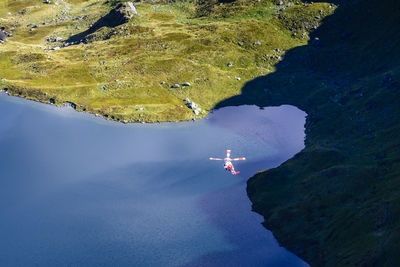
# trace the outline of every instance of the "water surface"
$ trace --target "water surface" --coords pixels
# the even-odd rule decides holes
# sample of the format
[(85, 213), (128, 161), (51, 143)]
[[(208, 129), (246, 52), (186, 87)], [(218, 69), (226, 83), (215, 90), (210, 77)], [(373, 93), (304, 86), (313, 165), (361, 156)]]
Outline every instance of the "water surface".
[[(0, 94), (0, 261), (3, 266), (221, 266), (306, 266), (305, 262), (278, 245), (271, 232), (261, 226), (262, 217), (251, 211), (251, 204), (246, 195), (246, 180), (259, 170), (279, 165), (303, 148), (305, 113), (292, 106), (271, 107), (261, 110), (254, 106), (229, 107), (216, 111), (205, 119), (195, 122), (125, 125), (100, 119), (93, 116)], [(245, 156), (247, 160), (234, 165), (241, 175), (233, 176), (224, 170), (221, 162), (209, 161), (209, 157), (223, 157), (227, 148), (231, 149), (233, 157)]]

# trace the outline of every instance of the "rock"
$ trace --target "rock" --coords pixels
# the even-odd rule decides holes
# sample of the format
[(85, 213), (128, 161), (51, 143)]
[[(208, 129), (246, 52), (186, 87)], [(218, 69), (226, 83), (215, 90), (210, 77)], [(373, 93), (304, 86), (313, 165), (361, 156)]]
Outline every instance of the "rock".
[(235, 76), (235, 80), (236, 78), (238, 81), (242, 80), (240, 79), (242, 78)]
[(133, 17), (133, 16), (138, 14), (135, 5), (131, 2), (120, 3), (116, 8), (116, 11), (120, 13), (125, 19), (129, 19)]
[(104, 26), (110, 27), (114, 27), (122, 24), (125, 23), (134, 16), (138, 14), (134, 5), (132, 2), (124, 2), (119, 4), (116, 8), (112, 9), (107, 15), (103, 17), (95, 23), (93, 25), (91, 28), (96, 29), (96, 30)]
[(234, 64), (230, 62), (226, 65), (229, 67), (232, 67), (233, 65)]
[(0, 41), (4, 41), (3, 42), (11, 35), (7, 34), (4, 30), (6, 29), (3, 27), (2, 27), (0, 29)]
[(70, 105), (74, 110), (75, 108), (76, 110), (77, 106), (74, 102), (68, 101), (65, 102), (66, 105)]
[(56, 37), (55, 40), (57, 42), (59, 42), (63, 40), (63, 38), (61, 37)]
[(200, 114), (200, 110), (199, 112), (200, 109), (196, 109), (193, 111), (195, 115), (199, 115)]
[(184, 101), (188, 103), (186, 103), (187, 108), (188, 106), (189, 108), (194, 110), (198, 108), (198, 105), (196, 103), (192, 102), (187, 98), (185, 98)]
[(5, 28), (1, 28), (0, 31), (0, 41), (5, 41), (7, 39), (8, 35), (3, 31), (4, 29)]
[(133, 16), (138, 14), (135, 7), (134, 3), (130, 2), (124, 2), (119, 4), (107, 14), (99, 19), (93, 24), (89, 25), (89, 29), (83, 32), (74, 35), (69, 38), (66, 42), (76, 43), (83, 42), (86, 38), (86, 37), (95, 32), (103, 27), (113, 28), (125, 23), (129, 21)]
[(261, 44), (261, 42), (259, 41), (257, 41), (252, 44), (256, 46), (262, 45)]
[(44, 3), (47, 4), (51, 4), (51, 1), (49, 0), (45, 0)]
[(52, 50), (59, 50), (61, 48), (59, 47), (53, 47)]
[(192, 109), (194, 109), (198, 108), (198, 105), (196, 103), (192, 102), (191, 102), (187, 104), (188, 107)]
[(284, 4), (282, 0), (278, 2), (278, 5), (283, 5)]
[(240, 46), (243, 46), (243, 42), (238, 42), (239, 47)]
[(165, 84), (167, 83), (164, 81), (163, 80), (160, 84), (164, 85)]
[(190, 86), (192, 85), (188, 82), (186, 82), (181, 85), (185, 86)]
[(319, 47), (321, 44), (320, 39), (317, 37), (316, 36), (312, 42), (312, 45), (316, 47)]
[(135, 110), (140, 111), (144, 110), (144, 108), (142, 107), (140, 107)]
[(179, 84), (175, 84), (170, 87), (172, 88), (179, 88), (181, 86)]

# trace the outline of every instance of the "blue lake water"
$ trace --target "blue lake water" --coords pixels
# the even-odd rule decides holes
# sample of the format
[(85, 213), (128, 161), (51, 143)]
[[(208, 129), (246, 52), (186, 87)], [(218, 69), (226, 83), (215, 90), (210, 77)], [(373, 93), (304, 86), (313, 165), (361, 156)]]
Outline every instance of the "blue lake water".
[[(195, 122), (148, 124), (122, 124), (108, 121), (67, 108), (59, 108), (9, 96), (1, 93), (0, 101), (0, 265), (5, 266), (308, 266), (303, 261), (279, 245), (271, 233), (261, 225), (262, 217), (251, 211), (251, 204), (246, 194), (246, 180), (258, 171), (277, 166), (304, 148), (304, 133), (305, 113), (292, 106), (269, 107), (262, 110), (254, 106), (228, 107), (215, 111), (206, 118)], [(242, 173), (234, 176), (224, 170), (221, 162), (208, 160), (209, 157), (224, 157), (226, 149), (231, 149), (233, 157), (245, 156), (248, 160), (235, 163), (235, 168)]]

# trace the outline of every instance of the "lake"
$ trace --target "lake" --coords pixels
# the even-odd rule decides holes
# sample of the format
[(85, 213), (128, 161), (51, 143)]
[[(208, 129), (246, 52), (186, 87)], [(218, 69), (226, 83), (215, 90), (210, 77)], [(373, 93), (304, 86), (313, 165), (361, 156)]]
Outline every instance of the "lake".
[[(279, 245), (271, 233), (261, 225), (263, 217), (251, 211), (251, 203), (246, 194), (246, 180), (260, 170), (276, 167), (304, 148), (304, 126), (306, 113), (292, 106), (283, 106), (260, 109), (255, 106), (228, 107), (215, 111), (206, 118), (193, 122), (146, 124), (123, 124), (109, 121), (67, 108), (61, 108), (25, 100), (0, 93), (0, 100), (0, 261), (2, 266), (308, 266), (305, 262)], [(246, 157), (246, 161), (234, 162), (235, 169), (241, 173), (235, 176), (224, 170), (222, 161), (210, 161), (208, 157), (224, 157), (227, 149), (232, 149), (232, 157)]]

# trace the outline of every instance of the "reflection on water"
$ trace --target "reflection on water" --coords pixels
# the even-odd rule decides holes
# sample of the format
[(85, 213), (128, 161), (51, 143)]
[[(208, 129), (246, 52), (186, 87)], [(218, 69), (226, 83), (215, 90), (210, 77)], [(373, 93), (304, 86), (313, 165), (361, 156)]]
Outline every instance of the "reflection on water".
[[(149, 125), (124, 125), (95, 118), (90, 115), (10, 97), (0, 94), (0, 216), (0, 259), (3, 266), (97, 266), (101, 265), (130, 266), (303, 266), (307, 264), (278, 245), (271, 233), (261, 226), (262, 218), (251, 211), (251, 204), (246, 195), (246, 179), (259, 170), (276, 166), (303, 149), (305, 113), (292, 106), (271, 107), (261, 110), (254, 106), (229, 107), (216, 111), (207, 118), (196, 122), (168, 123)], [(236, 169), (241, 171), (240, 175), (233, 176), (223, 170), (221, 162), (209, 161), (210, 156), (223, 157), (226, 149), (232, 149), (232, 156), (246, 156), (247, 161), (235, 163)]]

